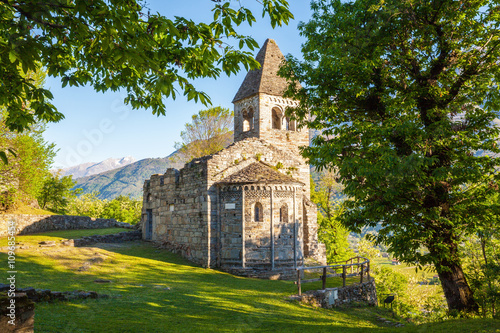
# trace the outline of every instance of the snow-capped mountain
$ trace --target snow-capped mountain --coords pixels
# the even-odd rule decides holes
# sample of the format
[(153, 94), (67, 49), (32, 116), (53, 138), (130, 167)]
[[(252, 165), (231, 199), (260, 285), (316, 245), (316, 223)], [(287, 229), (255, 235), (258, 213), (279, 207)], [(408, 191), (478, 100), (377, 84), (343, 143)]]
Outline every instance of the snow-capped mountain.
[(103, 161), (95, 163), (95, 162), (84, 163), (71, 167), (59, 170), (62, 177), (63, 176), (72, 175), (73, 179), (80, 178), (88, 176), (97, 174), (111, 170), (123, 167), (137, 161), (131, 156), (121, 158), (109, 158)]

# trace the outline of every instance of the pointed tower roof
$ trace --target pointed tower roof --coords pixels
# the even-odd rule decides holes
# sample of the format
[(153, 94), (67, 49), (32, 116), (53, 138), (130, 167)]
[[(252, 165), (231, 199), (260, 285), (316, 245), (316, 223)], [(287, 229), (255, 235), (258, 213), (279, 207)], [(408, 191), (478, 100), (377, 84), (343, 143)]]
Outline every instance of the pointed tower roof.
[(277, 73), (281, 64), (285, 59), (282, 53), (276, 43), (273, 39), (267, 39), (255, 58), (260, 63), (261, 68), (257, 70), (252, 70), (248, 72), (244, 80), (232, 102), (234, 103), (240, 100), (254, 95), (258, 93), (263, 93), (275, 96), (282, 96), (288, 84), (286, 79), (278, 76)]

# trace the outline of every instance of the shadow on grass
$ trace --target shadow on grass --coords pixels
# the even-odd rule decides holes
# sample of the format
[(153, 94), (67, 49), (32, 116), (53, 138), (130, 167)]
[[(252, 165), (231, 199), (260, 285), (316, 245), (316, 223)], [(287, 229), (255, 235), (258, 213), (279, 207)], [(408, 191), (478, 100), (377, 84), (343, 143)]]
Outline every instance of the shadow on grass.
[[(377, 326), (374, 311), (357, 311), (355, 315), (345, 311), (336, 311), (313, 308), (288, 300), (288, 296), (296, 292), (293, 282), (262, 280), (237, 277), (224, 273), (199, 267), (172, 253), (156, 249), (150, 244), (138, 241), (119, 244), (98, 244), (90, 248), (53, 248), (42, 251), (23, 251), (17, 254), (19, 285), (63, 291), (74, 290), (91, 290), (112, 295), (109, 299), (88, 300), (70, 303), (42, 303), (37, 305), (36, 316), (36, 332), (196, 332), (273, 331), (309, 332), (334, 331), (350, 332), (386, 330)], [(97, 264), (93, 265), (86, 271), (78, 271), (78, 265), (97, 256), (104, 259)], [(92, 281), (99, 278), (112, 280), (110, 284), (97, 284)], [(7, 262), (6, 254), (0, 253), (0, 261)]]

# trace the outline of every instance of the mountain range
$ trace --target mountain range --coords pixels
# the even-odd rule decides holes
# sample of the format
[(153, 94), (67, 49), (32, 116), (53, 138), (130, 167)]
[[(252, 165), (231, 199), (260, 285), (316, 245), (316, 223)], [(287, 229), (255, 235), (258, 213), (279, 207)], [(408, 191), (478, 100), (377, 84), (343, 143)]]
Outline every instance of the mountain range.
[(91, 162), (80, 164), (75, 166), (57, 170), (53, 170), (53, 172), (59, 172), (61, 176), (65, 176), (72, 175), (73, 179), (80, 178), (97, 174), (122, 167), (123, 167), (137, 161), (134, 158), (130, 156), (126, 157), (120, 158), (109, 158), (103, 161), (99, 162)]
[(80, 188), (86, 193), (99, 192), (98, 199), (112, 199), (120, 195), (126, 195), (132, 198), (141, 198), (143, 185), (145, 180), (150, 178), (151, 174), (163, 174), (167, 168), (175, 167), (176, 168), (183, 167), (178, 163), (172, 162), (170, 156), (162, 158), (148, 158), (131, 163), (125, 166), (88, 176), (76, 179), (77, 183), (74, 188)]

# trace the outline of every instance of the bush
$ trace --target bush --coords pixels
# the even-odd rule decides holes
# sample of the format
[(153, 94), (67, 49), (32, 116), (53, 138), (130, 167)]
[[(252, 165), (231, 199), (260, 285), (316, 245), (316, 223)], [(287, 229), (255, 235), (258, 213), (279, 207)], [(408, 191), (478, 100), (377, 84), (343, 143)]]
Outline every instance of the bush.
[(434, 321), (446, 317), (446, 306), (442, 294), (436, 294), (434, 289), (419, 284), (418, 278), (410, 278), (403, 274), (395, 271), (388, 267), (374, 268), (373, 273), (380, 305), (388, 294), (396, 294), (393, 304), (393, 309), (396, 314), (403, 317), (410, 318), (417, 322), (425, 322)]
[(102, 200), (97, 198), (98, 192), (94, 192), (89, 194), (85, 194), (71, 200), (68, 205), (67, 211), (68, 215), (88, 216), (95, 218), (112, 218), (121, 222), (126, 222), (131, 224), (135, 224), (139, 222), (141, 218), (142, 206), (142, 200), (136, 200), (132, 199), (127, 196), (119, 196), (112, 200)]
[(0, 211), (7, 211), (13, 209), (15, 209), (15, 205), (17, 200), (17, 190), (14, 188), (10, 188), (0, 193)]

